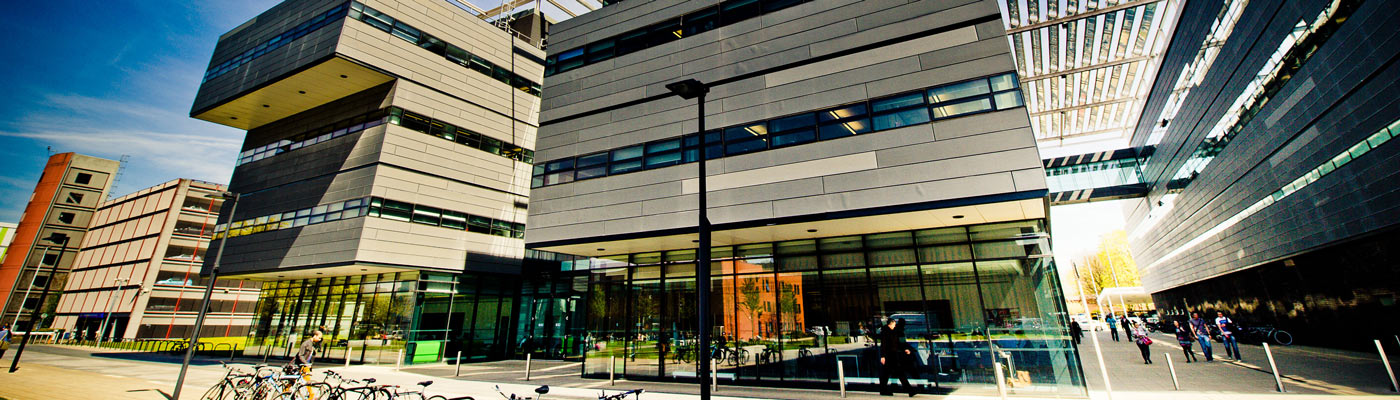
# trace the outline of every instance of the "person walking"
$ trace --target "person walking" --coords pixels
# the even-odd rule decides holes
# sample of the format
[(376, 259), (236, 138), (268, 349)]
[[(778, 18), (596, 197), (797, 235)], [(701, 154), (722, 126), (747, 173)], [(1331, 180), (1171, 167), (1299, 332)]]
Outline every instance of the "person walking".
[(1238, 330), (1234, 321), (1225, 316), (1223, 312), (1217, 312), (1217, 316), (1215, 323), (1220, 330), (1222, 339), (1222, 344), (1228, 356), (1239, 362), (1243, 361), (1239, 349), (1236, 336)]
[(0, 325), (0, 358), (2, 358), (8, 349), (10, 345), (10, 330), (8, 326), (4, 325)]
[(1187, 363), (1191, 363), (1193, 361), (1199, 361), (1192, 349), (1195, 339), (1191, 333), (1189, 326), (1183, 327), (1180, 321), (1172, 321), (1175, 328), (1175, 333), (1177, 340), (1183, 351)]
[(1132, 325), (1131, 332), (1132, 341), (1136, 344), (1140, 351), (1145, 364), (1152, 364), (1150, 345), (1154, 343), (1149, 336), (1148, 338), (1148, 333), (1143, 323), (1137, 323)]
[(1083, 332), (1081, 325), (1076, 321), (1071, 321), (1070, 328), (1070, 333), (1072, 340), (1073, 344), (1076, 346), (1080, 345), (1082, 340)]
[(1133, 325), (1129, 317), (1129, 314), (1125, 313), (1125, 315), (1119, 321), (1119, 322), (1124, 333), (1126, 334), (1129, 341), (1132, 341), (1135, 336), (1133, 334)]
[(304, 373), (308, 373), (316, 357), (318, 347), (323, 338), (323, 332), (319, 329), (314, 331), (311, 337), (303, 341), (295, 357), (289, 362), (288, 367), (293, 371), (298, 371)]
[(1110, 313), (1105, 319), (1106, 324), (1111, 333), (1112, 341), (1119, 341), (1119, 337), (1117, 321), (1114, 314)]
[(1193, 335), (1200, 344), (1204, 356), (1207, 362), (1213, 362), (1212, 346), (1210, 337), (1209, 324), (1201, 316), (1198, 312), (1192, 314), (1192, 318), (1188, 322), (1189, 327)]
[(907, 371), (905, 364), (907, 359), (912, 353), (910, 347), (904, 340), (902, 329), (899, 329), (896, 319), (892, 317), (887, 319), (886, 324), (879, 332), (879, 341), (881, 369), (879, 379), (880, 394), (884, 396), (892, 396), (893, 394), (889, 387), (888, 382), (892, 375), (896, 375), (910, 397), (915, 396), (915, 392), (908, 380)]

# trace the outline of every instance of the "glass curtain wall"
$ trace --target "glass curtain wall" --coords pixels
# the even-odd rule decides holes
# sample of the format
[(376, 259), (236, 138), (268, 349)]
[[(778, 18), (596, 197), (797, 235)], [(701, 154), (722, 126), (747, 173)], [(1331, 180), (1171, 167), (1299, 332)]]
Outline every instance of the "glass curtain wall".
[(913, 383), (952, 390), (995, 391), (994, 363), (1000, 363), (1013, 393), (1076, 397), (1085, 395), (1079, 358), (1070, 343), (1065, 310), (1055, 267), (1048, 257), (1049, 240), (1043, 219), (1017, 222), (714, 248), (711, 270), (712, 347), (702, 350), (695, 347), (695, 250), (612, 256), (572, 262), (581, 287), (586, 275), (585, 322), (581, 336), (585, 377), (606, 377), (609, 368), (630, 379), (694, 379), (697, 351), (709, 351), (718, 364), (718, 379), (748, 382), (784, 382), (796, 385), (824, 385), (836, 382), (836, 362), (842, 362), (849, 385), (876, 384), (879, 371), (877, 333), (884, 316), (903, 320), (906, 341), (917, 350)]
[(403, 272), (399, 273), (270, 282), (265, 284), (257, 305), (254, 326), (248, 337), (245, 355), (282, 358), (291, 357), (303, 339), (315, 329), (322, 329), (325, 335), (322, 359), (344, 360), (347, 356), (357, 363), (395, 363), (402, 349), (405, 363), (437, 362), (446, 359), (455, 361), (459, 351), (464, 362), (505, 358), (512, 345), (509, 318), (515, 313), (516, 277), (467, 273), (462, 275)]

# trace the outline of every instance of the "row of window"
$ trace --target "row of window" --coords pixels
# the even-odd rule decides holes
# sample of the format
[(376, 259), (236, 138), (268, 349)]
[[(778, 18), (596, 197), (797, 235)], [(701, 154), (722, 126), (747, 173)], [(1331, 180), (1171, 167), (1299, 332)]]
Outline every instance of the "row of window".
[(807, 0), (730, 0), (719, 4), (602, 40), (596, 41), (587, 45), (561, 52), (546, 59), (545, 66), (545, 77), (577, 68), (585, 65), (602, 61), (673, 41), (802, 3)]
[(389, 122), (419, 132), (431, 135), (490, 153), (526, 163), (533, 163), (534, 151), (509, 143), (457, 126), (397, 107), (389, 107)]
[(214, 238), (235, 237), (282, 229), (286, 229), (363, 216), (367, 214), (368, 198), (361, 198), (351, 200), (320, 205), (299, 210), (251, 218), (217, 225), (214, 231)]
[(386, 110), (380, 109), (346, 119), (281, 140), (256, 148), (247, 150), (240, 153), (236, 166), (272, 157), (287, 152), (323, 142), (349, 134), (354, 134), (369, 128), (383, 124), (387, 115)]
[(210, 67), (203, 78), (205, 82), (231, 71), (263, 55), (273, 51), (297, 39), (302, 37), (344, 17), (346, 12), (346, 4), (341, 4), (301, 24), (226, 61)]
[(1400, 118), (1331, 158), (1272, 193), (1265, 196), (1244, 209), (1165, 255), (1148, 267), (1152, 268), (1189, 250), (1242, 221), (1294, 193), (1347, 164), (1353, 160), (1364, 155), (1395, 138), (1400, 137)]
[[(975, 79), (823, 110), (733, 126), (704, 133), (706, 158), (711, 159), (897, 128), (944, 119), (1023, 106), (1017, 76), (1010, 73)], [(574, 181), (693, 162), (698, 158), (700, 137), (692, 134), (678, 138), (662, 140), (591, 154), (535, 164), (532, 174), (532, 187), (550, 186)]]
[(445, 42), (363, 4), (358, 2), (351, 2), (350, 18), (362, 21), (374, 27), (443, 57), (453, 62), (535, 96), (539, 96), (541, 92), (540, 84), (514, 73), (509, 69), (494, 64), (457, 46)]
[(375, 197), (369, 197), (325, 204), (299, 210), (245, 219), (227, 224), (220, 224), (215, 227), (215, 238), (234, 237), (366, 216), (430, 225), (511, 238), (524, 238), (525, 224), (501, 220), (431, 207)]
[(525, 224), (496, 219), (421, 205), (373, 197), (368, 215), (382, 218), (428, 225), (519, 239), (524, 237)]

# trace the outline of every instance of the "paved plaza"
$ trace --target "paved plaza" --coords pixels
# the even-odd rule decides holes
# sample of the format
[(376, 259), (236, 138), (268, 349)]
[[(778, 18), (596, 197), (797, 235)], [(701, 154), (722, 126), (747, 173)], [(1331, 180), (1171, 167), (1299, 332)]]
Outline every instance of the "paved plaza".
[[(1279, 364), (1286, 393), (1278, 393), (1261, 346), (1241, 345), (1246, 362), (1225, 361), (1185, 363), (1174, 339), (1159, 334), (1154, 345), (1154, 364), (1143, 365), (1136, 346), (1126, 341), (1113, 342), (1105, 331), (1097, 333), (1112, 386), (1114, 399), (1335, 399), (1392, 394), (1378, 355), (1299, 346), (1274, 348), (1275, 361)], [(0, 373), (0, 398), (11, 400), (85, 398), (168, 400), (179, 366), (179, 358), (171, 355), (123, 352), (66, 346), (36, 345), (25, 354), (21, 369), (15, 374)], [(334, 369), (352, 377), (375, 377), (384, 383), (411, 386), (422, 380), (434, 380), (429, 393), (487, 399), (498, 397), (494, 389), (497, 384), (506, 392), (528, 394), (538, 385), (551, 385), (551, 392), (546, 398), (569, 399), (592, 399), (602, 392), (638, 388), (646, 389), (646, 399), (695, 399), (699, 389), (693, 384), (618, 380), (614, 386), (605, 380), (579, 378), (579, 363), (540, 360), (533, 362), (531, 382), (524, 381), (524, 362), (518, 359), (497, 362), (461, 365), (460, 376), (456, 365), (431, 364), (407, 367), (397, 371), (393, 366), (356, 366), (345, 368), (322, 364), (323, 368)], [(738, 399), (753, 398), (807, 400), (836, 398), (839, 394), (830, 390), (721, 386), (715, 399)], [(215, 359), (197, 359), (190, 371), (183, 399), (194, 399), (222, 376), (222, 369)], [(1092, 399), (1108, 399), (1090, 339), (1080, 347)], [(954, 399), (987, 399), (992, 397), (954, 393), (919, 396), (925, 398)], [(1173, 361), (1182, 391), (1174, 390), (1165, 356), (1169, 354)], [(880, 396), (867, 392), (849, 392), (848, 399), (876, 399)], [(8, 365), (13, 350), (2, 360)]]

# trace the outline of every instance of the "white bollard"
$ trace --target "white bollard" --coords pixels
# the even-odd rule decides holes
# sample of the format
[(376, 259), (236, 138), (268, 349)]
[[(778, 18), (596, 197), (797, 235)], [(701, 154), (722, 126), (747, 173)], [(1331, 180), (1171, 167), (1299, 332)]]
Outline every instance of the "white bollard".
[(1098, 340), (1096, 335), (1091, 335), (1094, 346), (1095, 353), (1103, 379), (1108, 400), (1113, 400), (1111, 385)]
[(1174, 363), (1169, 352), (1164, 352), (1164, 356), (1168, 363), (1171, 378), (1172, 378), (1174, 389), (1179, 391), (1180, 389), (1178, 378), (1174, 367)]
[(401, 370), (404, 358), (404, 351), (405, 350), (401, 349), (397, 352), (396, 371)]
[(615, 386), (616, 359), (616, 356), (610, 356), (610, 361), (609, 382), (610, 386)]
[(837, 367), (837, 371), (839, 384), (840, 395), (841, 399), (846, 397), (846, 382), (844, 374), (844, 366), (840, 359), (836, 360)]
[(349, 368), (353, 352), (353, 347), (349, 345), (347, 345), (347, 350), (345, 358), (345, 368)]
[(718, 391), (717, 378), (718, 371), (717, 368), (717, 364), (716, 360), (712, 358), (710, 368), (710, 375), (712, 379), (712, 391), (716, 392)]
[[(1285, 392), (1274, 358), (1272, 355), (1270, 347), (1268, 343), (1263, 343), (1264, 348), (1276, 383), (1277, 392)], [(1238, 353), (1235, 358), (1240, 358)]]
[(1390, 380), (1392, 387), (1392, 391), (1400, 391), (1400, 384), (1398, 384), (1394, 373), (1387, 356), (1379, 340), (1374, 340), (1376, 347), (1387, 372), (1387, 375)]
[(461, 364), (461, 353), (460, 349), (457, 353), (456, 360), (456, 370), (454, 376), (455, 377), (456, 377), (460, 376)]
[(532, 354), (528, 353), (526, 354), (525, 375), (525, 381), (529, 381), (531, 377), (531, 368)]
[(1000, 363), (993, 358), (995, 380), (999, 396), (1001, 400), (1007, 400), (1007, 390), (1002, 367)]

